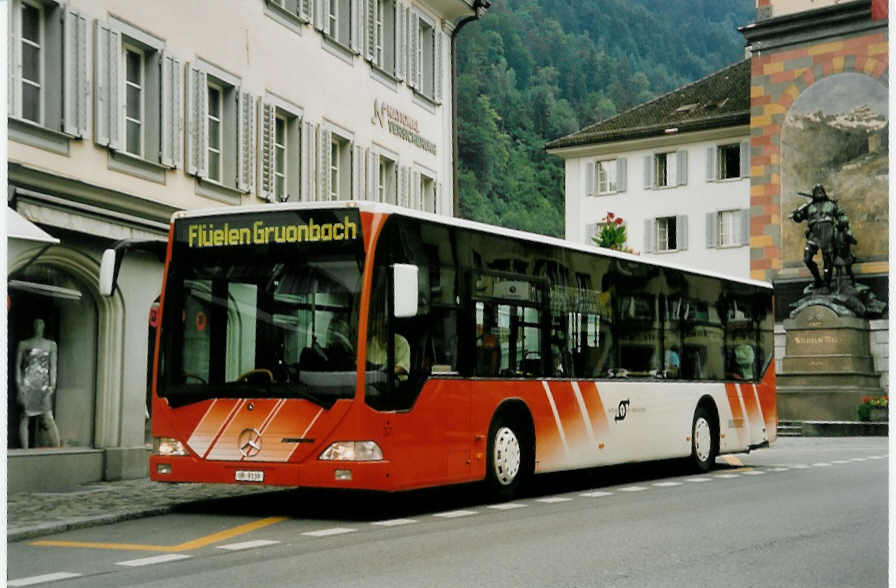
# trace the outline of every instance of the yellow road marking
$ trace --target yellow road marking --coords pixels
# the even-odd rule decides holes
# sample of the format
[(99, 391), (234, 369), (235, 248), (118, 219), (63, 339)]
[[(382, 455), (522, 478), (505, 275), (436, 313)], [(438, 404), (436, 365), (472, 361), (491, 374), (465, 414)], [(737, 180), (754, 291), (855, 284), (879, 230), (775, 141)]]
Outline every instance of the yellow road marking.
[(173, 546), (118, 543), (86, 542), (74, 541), (42, 540), (31, 542), (30, 545), (43, 546), (87, 548), (119, 550), (170, 552), (193, 550), (268, 526), (286, 520), (287, 517), (268, 517), (215, 533)]
[(722, 456), (722, 460), (726, 462), (729, 465), (735, 467), (743, 467), (744, 465), (738, 458), (732, 455), (726, 455)]

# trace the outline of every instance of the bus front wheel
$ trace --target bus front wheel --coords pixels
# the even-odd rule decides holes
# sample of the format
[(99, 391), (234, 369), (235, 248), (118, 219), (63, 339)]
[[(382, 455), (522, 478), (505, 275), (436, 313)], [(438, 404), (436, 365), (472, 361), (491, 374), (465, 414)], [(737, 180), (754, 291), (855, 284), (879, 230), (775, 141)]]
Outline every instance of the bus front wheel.
[(527, 449), (522, 434), (522, 429), (518, 423), (500, 415), (493, 420), (489, 432), (487, 454), (487, 472), (486, 481), (490, 494), (497, 500), (510, 500), (516, 492), (525, 473), (525, 465), (528, 461), (526, 454)]
[(712, 416), (703, 406), (696, 408), (692, 425), (692, 433), (691, 437), (692, 445), (691, 463), (698, 472), (707, 472), (713, 467), (718, 450), (718, 444), (716, 430)]

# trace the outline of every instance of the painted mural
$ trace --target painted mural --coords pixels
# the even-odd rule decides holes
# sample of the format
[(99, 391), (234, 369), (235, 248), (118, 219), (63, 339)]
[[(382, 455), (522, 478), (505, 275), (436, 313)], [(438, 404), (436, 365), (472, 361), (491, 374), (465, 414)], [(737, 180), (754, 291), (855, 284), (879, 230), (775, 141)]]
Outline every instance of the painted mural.
[(784, 267), (803, 267), (802, 259), (805, 225), (798, 225), (787, 218), (790, 212), (808, 201), (796, 192), (811, 192), (814, 184), (822, 184), (828, 193), (849, 215), (852, 229), (859, 242), (855, 250), (857, 265), (863, 261), (886, 259), (888, 248), (888, 97), (886, 85), (872, 78), (858, 73), (842, 73), (822, 79), (805, 90), (794, 103), (786, 118), (781, 134), (781, 164), (783, 260)]

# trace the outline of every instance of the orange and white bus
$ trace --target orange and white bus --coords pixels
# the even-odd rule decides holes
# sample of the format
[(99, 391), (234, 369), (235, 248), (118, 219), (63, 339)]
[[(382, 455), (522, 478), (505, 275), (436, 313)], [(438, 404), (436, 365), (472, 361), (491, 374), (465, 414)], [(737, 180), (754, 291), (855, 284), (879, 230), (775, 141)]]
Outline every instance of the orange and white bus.
[[(509, 497), (523, 480), (537, 473), (672, 458), (688, 458), (700, 471), (711, 468), (718, 454), (748, 451), (776, 438), (772, 288), (767, 284), (676, 267), (617, 252), (376, 203), (336, 202), (271, 205), (175, 213), (170, 230), (153, 377), (151, 478), (156, 481), (241, 483), (392, 491), (484, 480), (498, 496)], [(103, 274), (107, 291), (110, 287), (115, 253), (107, 253)]]

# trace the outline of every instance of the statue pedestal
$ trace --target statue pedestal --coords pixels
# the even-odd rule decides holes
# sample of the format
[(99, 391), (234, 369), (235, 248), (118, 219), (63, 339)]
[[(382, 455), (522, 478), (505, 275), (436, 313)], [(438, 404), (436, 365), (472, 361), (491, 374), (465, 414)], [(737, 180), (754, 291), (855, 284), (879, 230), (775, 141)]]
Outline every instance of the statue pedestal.
[(839, 316), (827, 306), (813, 305), (799, 310), (793, 318), (785, 321), (786, 344), (781, 373), (776, 376), (778, 416), (782, 420), (857, 421), (856, 407), (864, 396), (881, 395), (879, 376), (875, 372), (870, 347), (869, 324), (867, 319)]

